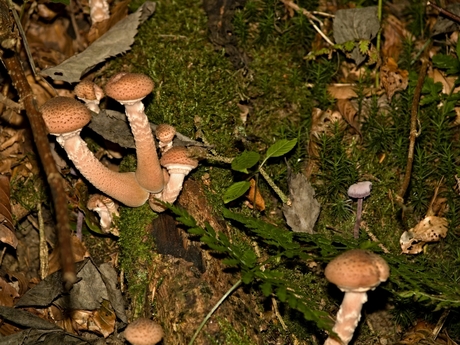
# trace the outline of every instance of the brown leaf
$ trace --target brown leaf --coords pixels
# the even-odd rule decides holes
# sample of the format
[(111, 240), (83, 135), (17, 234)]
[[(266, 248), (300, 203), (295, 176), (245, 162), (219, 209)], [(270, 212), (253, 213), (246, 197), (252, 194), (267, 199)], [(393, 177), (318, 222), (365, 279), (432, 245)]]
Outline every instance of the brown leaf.
[(14, 228), (11, 209), (10, 198), (10, 190), (9, 179), (5, 176), (0, 174), (0, 241), (4, 243), (8, 244), (14, 248), (17, 248), (18, 241), (14, 232), (15, 228)]
[(446, 238), (448, 227), (448, 223), (446, 218), (434, 216), (427, 216), (413, 228), (405, 232), (401, 235), (400, 242), (402, 253), (411, 254), (417, 254), (422, 252), (423, 248), (426, 243), (439, 241), (442, 238)]
[(13, 307), (14, 305), (14, 299), (19, 297), (17, 290), (6, 281), (2, 278), (0, 276), (0, 305), (2, 306)]
[(328, 85), (327, 88), (328, 93), (333, 97), (337, 99), (347, 99), (359, 97), (355, 91), (354, 86), (353, 84), (334, 84), (332, 85)]
[(383, 19), (382, 28), (382, 34), (384, 38), (384, 43), (382, 49), (382, 54), (384, 58), (392, 58), (397, 61), (402, 50), (403, 44), (403, 39), (411, 35), (406, 31), (405, 26), (396, 16), (390, 14)]
[(344, 120), (361, 136), (360, 127), (360, 126), (359, 122), (356, 116), (357, 112), (353, 105), (349, 100), (345, 99), (339, 99), (337, 102), (337, 107)]
[(386, 62), (380, 69), (381, 77), (381, 85), (385, 89), (387, 96), (390, 101), (395, 93), (403, 90), (407, 88), (408, 84), (408, 77), (409, 73), (405, 70), (398, 69), (398, 65), (394, 59), (390, 57)]
[(264, 211), (265, 209), (265, 202), (262, 196), (259, 191), (259, 188), (257, 188), (256, 183), (254, 179), (251, 179), (250, 182), (251, 186), (246, 196), (249, 201), (254, 205), (255, 203), (256, 208), (260, 211)]
[[(84, 260), (85, 258), (90, 257), (89, 253), (84, 245), (76, 236), (72, 236), (71, 238), (72, 252), (74, 257), (73, 260), (75, 262), (79, 262)], [(49, 275), (57, 271), (61, 268), (60, 263), (61, 261), (59, 257), (60, 250), (57, 245), (52, 252), (49, 257), (49, 266), (48, 275)]]

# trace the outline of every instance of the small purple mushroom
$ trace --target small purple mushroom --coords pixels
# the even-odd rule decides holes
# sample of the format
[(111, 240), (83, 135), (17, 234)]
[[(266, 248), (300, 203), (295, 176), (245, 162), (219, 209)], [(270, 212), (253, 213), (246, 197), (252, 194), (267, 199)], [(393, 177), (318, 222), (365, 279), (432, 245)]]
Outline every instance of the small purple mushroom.
[(361, 219), (362, 211), (363, 199), (369, 196), (372, 188), (372, 183), (368, 181), (364, 181), (353, 184), (349, 187), (348, 191), (348, 195), (350, 198), (357, 199), (358, 203), (357, 208), (357, 216), (354, 228), (353, 234), (355, 239), (358, 239), (359, 235), (359, 230)]

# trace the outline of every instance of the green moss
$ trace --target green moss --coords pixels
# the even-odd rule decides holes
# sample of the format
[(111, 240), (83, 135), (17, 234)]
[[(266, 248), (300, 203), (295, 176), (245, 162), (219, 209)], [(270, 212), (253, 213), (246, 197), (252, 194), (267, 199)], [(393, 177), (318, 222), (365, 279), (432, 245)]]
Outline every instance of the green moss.
[(136, 318), (140, 315), (145, 305), (146, 290), (148, 287), (152, 258), (154, 254), (154, 244), (152, 236), (147, 231), (147, 225), (151, 222), (155, 215), (150, 208), (148, 204), (142, 206), (137, 208), (120, 207), (120, 217), (117, 226), (120, 230), (120, 234), (119, 243), (121, 251), (120, 262), (126, 279), (134, 315)]

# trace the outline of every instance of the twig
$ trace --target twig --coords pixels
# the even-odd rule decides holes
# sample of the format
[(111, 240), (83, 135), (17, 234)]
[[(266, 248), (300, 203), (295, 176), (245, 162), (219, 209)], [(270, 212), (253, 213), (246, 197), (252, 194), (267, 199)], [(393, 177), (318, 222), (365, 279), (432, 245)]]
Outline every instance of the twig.
[(42, 212), (41, 203), (37, 204), (38, 214), (38, 219), (39, 241), (39, 247), (40, 269), (40, 276), (42, 280), (47, 276), (49, 267), (48, 262), (49, 264), (48, 249), (44, 227), (44, 222)]
[(458, 23), (460, 23), (460, 17), (453, 13), (443, 8), (438, 6), (430, 1), (428, 1), (427, 4), (428, 5), (434, 8), (440, 12), (441, 14)]
[(191, 340), (188, 345), (192, 345), (197, 337), (201, 330), (209, 319), (218, 308), (232, 292), (236, 290), (242, 283), (242, 280), (240, 279), (229, 289), (215, 305), (203, 320), (194, 334)]
[[(23, 103), (29, 121), (35, 144), (49, 184), (51, 192), (56, 215), (57, 231), (58, 239), (60, 250), (61, 262), (65, 287), (69, 289), (75, 281), (76, 277), (70, 237), (71, 232), (67, 210), (67, 200), (64, 188), (63, 180), (57, 169), (51, 153), (48, 140), (46, 127), (40, 112), (37, 110), (33, 92), (28, 82), (16, 52), (9, 50), (3, 50), (0, 56)], [(0, 32), (12, 32), (12, 28), (8, 26), (14, 21), (9, 22), (5, 21), (1, 22)], [(0, 0), (1, 5), (6, 5), (5, 0)]]
[(409, 143), (408, 156), (404, 179), (398, 194), (400, 201), (404, 202), (404, 196), (406, 192), (410, 182), (411, 174), (413, 165), (415, 144), (418, 135), (417, 130), (417, 119), (419, 103), (422, 89), (427, 71), (429, 60), (426, 58), (424, 58), (417, 83), (414, 93), (411, 110), (410, 129)]
[(313, 21), (312, 19), (314, 19), (321, 23), (321, 21), (312, 14), (312, 13), (305, 9), (300, 7), (296, 4), (290, 0), (281, 0), (285, 5), (306, 16), (308, 20), (313, 27), (322, 37), (328, 44), (333, 46), (334, 44), (322, 31)]

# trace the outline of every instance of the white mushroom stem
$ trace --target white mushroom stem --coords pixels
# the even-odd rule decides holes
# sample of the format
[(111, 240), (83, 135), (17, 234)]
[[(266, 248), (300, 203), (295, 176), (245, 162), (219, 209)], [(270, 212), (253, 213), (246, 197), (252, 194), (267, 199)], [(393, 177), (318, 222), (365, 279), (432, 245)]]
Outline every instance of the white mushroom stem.
[(138, 184), (136, 179), (134, 173), (130, 172), (124, 173), (114, 172), (103, 165), (93, 154), (88, 148), (86, 144), (79, 135), (72, 135), (74, 136), (60, 137), (56, 138), (66, 152), (76, 167), (84, 177), (100, 191), (119, 201), (127, 206), (136, 207), (143, 205), (148, 199), (149, 193)]
[(168, 171), (170, 175), (168, 183), (166, 184), (162, 193), (161, 199), (166, 202), (170, 203), (174, 203), (181, 191), (183, 186), (183, 182), (185, 178), (192, 169), (183, 168), (183, 166), (178, 164), (177, 166), (172, 166), (168, 167)]
[(329, 336), (323, 345), (347, 345), (353, 337), (354, 332), (360, 320), (362, 306), (367, 300), (367, 296), (366, 292), (345, 292), (344, 298), (338, 312), (336, 322), (332, 330), (339, 336), (340, 340)]
[(98, 22), (102, 22), (110, 17), (109, 10), (109, 6), (107, 1), (105, 0), (89, 0), (90, 11), (91, 21), (93, 25)]
[(164, 188), (164, 182), (162, 178), (155, 178), (158, 176), (163, 176), (156, 149), (155, 143), (148, 119), (144, 112), (144, 104), (139, 100), (130, 102), (120, 101), (125, 107), (125, 112), (131, 127), (135, 142), (137, 161), (137, 166), (135, 174), (137, 180), (140, 185), (152, 193), (158, 193)]

